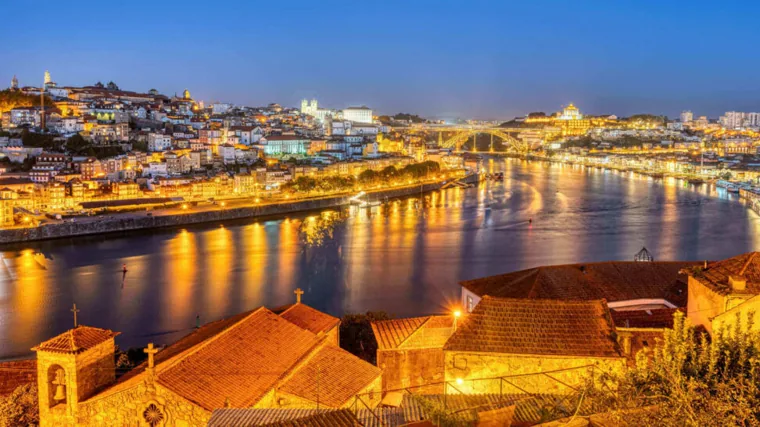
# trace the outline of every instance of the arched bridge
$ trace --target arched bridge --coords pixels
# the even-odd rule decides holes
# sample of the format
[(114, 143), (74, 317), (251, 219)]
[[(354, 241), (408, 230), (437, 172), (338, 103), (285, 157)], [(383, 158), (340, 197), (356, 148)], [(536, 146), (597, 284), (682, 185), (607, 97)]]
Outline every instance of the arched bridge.
[(443, 129), (439, 136), (439, 142), (442, 148), (453, 148), (457, 151), (461, 150), (463, 145), (471, 138), (475, 139), (480, 134), (490, 134), (492, 137), (492, 143), (491, 148), (493, 148), (493, 136), (500, 138), (505, 146), (519, 152), (525, 152), (529, 151), (529, 145), (525, 142), (518, 139), (501, 129), (458, 129), (450, 131), (458, 132), (451, 137), (445, 140), (442, 139)]

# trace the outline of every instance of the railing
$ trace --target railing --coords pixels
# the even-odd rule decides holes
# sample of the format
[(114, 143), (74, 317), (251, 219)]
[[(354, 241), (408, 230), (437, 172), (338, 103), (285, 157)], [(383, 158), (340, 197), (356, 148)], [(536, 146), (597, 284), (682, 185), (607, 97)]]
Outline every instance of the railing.
[[(553, 404), (549, 411), (556, 411), (561, 406), (574, 403), (570, 400), (582, 393), (581, 384), (571, 384), (557, 377), (560, 373), (586, 370), (585, 378), (595, 385), (597, 365), (585, 365), (576, 367), (540, 372), (508, 375), (495, 377), (433, 382), (426, 384), (383, 391), (385, 395), (393, 392), (405, 395), (415, 395), (423, 399), (434, 396), (437, 404), (441, 405), (446, 414), (456, 416), (468, 412), (477, 411), (484, 408), (503, 407), (509, 406), (523, 400), (533, 398), (544, 399), (548, 394), (538, 393), (518, 384), (522, 379), (544, 378), (559, 385), (566, 393), (551, 394), (555, 399), (548, 399)], [(350, 408), (357, 416), (360, 410), (364, 410), (370, 413), (374, 425), (387, 426), (382, 407), (372, 407), (367, 401), (371, 402), (370, 393), (354, 396), (354, 401)], [(493, 383), (498, 382), (498, 393), (467, 393), (466, 388), (478, 388), (471, 386), (478, 383)], [(465, 396), (484, 397), (479, 403), (477, 399), (472, 399), (470, 404), (463, 406), (460, 398)]]

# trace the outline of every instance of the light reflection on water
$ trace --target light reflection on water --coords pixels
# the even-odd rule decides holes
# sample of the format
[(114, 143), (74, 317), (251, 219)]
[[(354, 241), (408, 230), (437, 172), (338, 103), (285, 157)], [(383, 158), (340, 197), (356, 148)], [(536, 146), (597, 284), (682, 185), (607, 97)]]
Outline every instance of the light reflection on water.
[[(324, 219), (324, 213), (310, 213), (282, 219), (251, 220), (117, 236), (100, 236), (6, 247), (0, 261), (0, 358), (28, 354), (31, 347), (73, 325), (71, 303), (78, 304), (80, 323), (122, 331), (117, 341), (122, 347), (171, 342), (196, 325), (196, 315), (203, 323), (263, 305), (274, 307), (292, 302), (295, 287), (305, 289), (304, 302), (333, 314), (379, 309), (403, 316), (440, 312), (458, 298), (457, 281), (545, 264), (630, 259), (644, 245), (659, 259), (719, 259), (757, 248), (758, 216), (735, 201), (738, 197), (710, 186), (695, 187), (674, 179), (661, 179), (584, 167), (498, 159), (484, 165), (491, 171), (505, 171), (504, 183), (488, 182), (475, 189), (451, 189), (364, 209), (351, 208), (335, 215), (335, 221)], [(129, 268), (122, 287), (122, 263)]]

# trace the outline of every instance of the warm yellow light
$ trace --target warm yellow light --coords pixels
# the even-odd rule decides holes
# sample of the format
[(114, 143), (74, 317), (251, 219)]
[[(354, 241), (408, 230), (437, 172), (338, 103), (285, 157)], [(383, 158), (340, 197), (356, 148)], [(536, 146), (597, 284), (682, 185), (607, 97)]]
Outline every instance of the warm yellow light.
[(25, 222), (29, 222), (30, 220), (31, 219), (27, 216), (25, 216), (24, 218), (23, 216), (23, 221)]
[(186, 209), (184, 210), (188, 209), (188, 205), (187, 204), (183, 204), (182, 207), (182, 209)]
[(460, 310), (455, 310), (453, 313), (454, 317), (459, 318), (461, 315), (462, 314)]
[(222, 207), (226, 206), (226, 202), (223, 201), (220, 203)]
[(456, 378), (456, 381), (457, 385), (462, 385), (463, 383), (463, 379), (461, 378)]

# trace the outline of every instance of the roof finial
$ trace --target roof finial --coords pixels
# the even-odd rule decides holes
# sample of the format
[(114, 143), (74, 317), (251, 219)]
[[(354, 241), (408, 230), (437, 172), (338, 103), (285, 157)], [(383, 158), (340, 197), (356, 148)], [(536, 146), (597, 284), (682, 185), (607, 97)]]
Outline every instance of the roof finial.
[(296, 296), (296, 302), (297, 304), (301, 303), (301, 298), (304, 293), (304, 292), (301, 288), (297, 288), (294, 292)]
[(148, 348), (143, 349), (144, 353), (148, 354), (148, 368), (150, 369), (154, 368), (154, 356), (158, 351), (158, 349), (154, 347), (153, 343), (149, 343), (147, 347)]
[(77, 328), (78, 326), (77, 317), (77, 313), (81, 310), (77, 309), (75, 302), (73, 305), (73, 308), (69, 311), (72, 311), (74, 315), (74, 328)]

